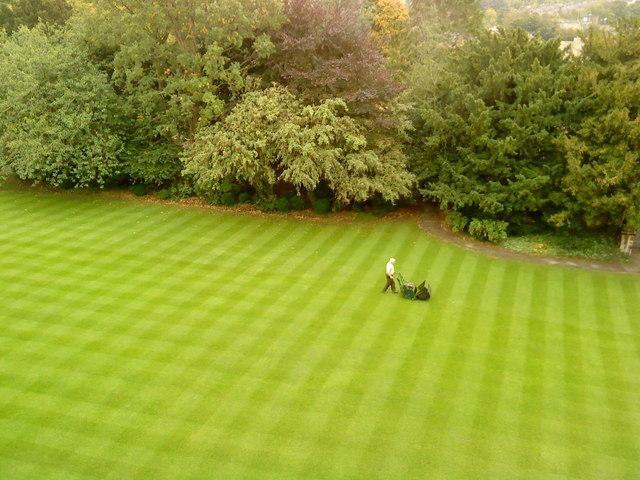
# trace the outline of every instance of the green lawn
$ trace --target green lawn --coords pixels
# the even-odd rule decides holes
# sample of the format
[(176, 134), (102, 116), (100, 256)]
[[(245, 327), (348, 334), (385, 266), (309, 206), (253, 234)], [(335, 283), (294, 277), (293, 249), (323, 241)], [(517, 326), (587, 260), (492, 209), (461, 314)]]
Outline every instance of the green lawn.
[[(0, 193), (0, 479), (431, 479), (637, 479), (640, 475), (640, 278), (493, 260), (430, 239), (410, 221), (369, 221), (339, 225), (234, 215), (87, 195), (47, 193), (7, 186)], [(431, 303), (414, 303), (382, 293), (384, 264), (391, 254), (398, 259), (398, 269), (414, 280), (428, 277), (435, 289)]]

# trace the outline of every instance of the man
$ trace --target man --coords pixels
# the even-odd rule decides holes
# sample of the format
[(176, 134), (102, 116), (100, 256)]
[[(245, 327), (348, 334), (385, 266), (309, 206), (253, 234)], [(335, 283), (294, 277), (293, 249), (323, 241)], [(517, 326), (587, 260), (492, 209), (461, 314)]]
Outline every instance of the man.
[(395, 262), (396, 262), (395, 258), (390, 258), (386, 265), (386, 284), (383, 290), (384, 294), (390, 288), (392, 289), (393, 293), (397, 293), (395, 282)]

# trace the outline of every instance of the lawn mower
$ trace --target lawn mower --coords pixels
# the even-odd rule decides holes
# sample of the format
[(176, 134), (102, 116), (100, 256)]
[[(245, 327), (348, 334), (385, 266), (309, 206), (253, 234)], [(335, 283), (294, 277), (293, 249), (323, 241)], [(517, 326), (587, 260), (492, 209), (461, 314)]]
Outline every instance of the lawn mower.
[(401, 273), (397, 273), (397, 279), (402, 296), (406, 299), (413, 300), (428, 301), (431, 297), (431, 287), (424, 281), (416, 286), (415, 283), (406, 281), (405, 280)]

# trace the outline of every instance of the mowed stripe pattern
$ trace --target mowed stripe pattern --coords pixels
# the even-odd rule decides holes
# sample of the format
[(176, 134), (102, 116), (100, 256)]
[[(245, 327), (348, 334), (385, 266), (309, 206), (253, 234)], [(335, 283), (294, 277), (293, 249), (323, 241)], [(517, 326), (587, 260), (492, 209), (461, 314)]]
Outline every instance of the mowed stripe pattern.
[[(74, 194), (57, 194), (6, 186), (0, 193), (0, 479), (160, 479), (191, 478), (422, 479), (513, 478), (627, 479), (640, 478), (640, 280), (636, 277), (548, 267), (489, 259), (427, 238), (412, 222), (364, 220), (350, 224), (326, 224), (227, 214)], [(399, 258), (398, 269), (412, 279), (430, 278), (435, 296), (427, 305), (381, 294), (384, 264), (389, 255)]]

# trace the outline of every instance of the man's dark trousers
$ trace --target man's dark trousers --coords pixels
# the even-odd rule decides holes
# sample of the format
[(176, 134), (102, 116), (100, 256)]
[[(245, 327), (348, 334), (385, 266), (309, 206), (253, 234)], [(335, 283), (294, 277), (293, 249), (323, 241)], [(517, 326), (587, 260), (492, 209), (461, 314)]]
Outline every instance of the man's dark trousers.
[(383, 290), (383, 293), (387, 293), (385, 292), (390, 288), (392, 289), (393, 293), (397, 293), (394, 278), (389, 275), (386, 275), (386, 284)]

